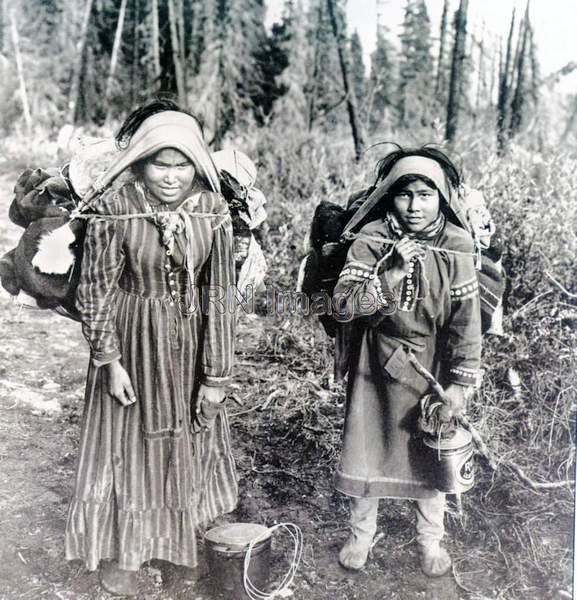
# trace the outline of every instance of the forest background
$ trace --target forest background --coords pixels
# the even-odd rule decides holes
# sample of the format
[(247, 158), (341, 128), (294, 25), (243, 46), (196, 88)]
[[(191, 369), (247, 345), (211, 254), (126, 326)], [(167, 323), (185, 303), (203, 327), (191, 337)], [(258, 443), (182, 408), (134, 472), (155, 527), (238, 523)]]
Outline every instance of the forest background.
[[(361, 36), (348, 28), (345, 0), (285, 0), (279, 19), (267, 28), (265, 3), (257, 0), (0, 0), (0, 171), (13, 179), (27, 166), (58, 166), (69, 157), (69, 141), (78, 135), (108, 136), (130, 110), (160, 92), (170, 93), (202, 119), (211, 147), (236, 146), (254, 159), (259, 169), (258, 185), (268, 198), (269, 219), (262, 237), (269, 266), (267, 285), (294, 290), (299, 261), (306, 251), (308, 227), (315, 206), (324, 198), (343, 203), (351, 192), (371, 184), (377, 159), (390, 148), (380, 142), (394, 141), (409, 145), (437, 142), (455, 156), (469, 183), (482, 190), (498, 225), (508, 280), (503, 335), (484, 340), (484, 383), (471, 408), (472, 417), (500, 465), (495, 473), (480, 459), (475, 490), (464, 496), (464, 515), (450, 516), (461, 594), (471, 597), (530, 598), (569, 597), (571, 589), (577, 359), (577, 290), (575, 272), (577, 218), (574, 205), (577, 194), (577, 93), (563, 84), (577, 72), (577, 56), (553, 72), (543, 72), (530, 5), (511, 14), (502, 36), (471, 25), (469, 0), (443, 0), (440, 21), (431, 22), (425, 0), (403, 0), (404, 16), (398, 39), (380, 18), (375, 22), (376, 43), (367, 65)], [(261, 440), (270, 448), (263, 455), (274, 467), (281, 487), (284, 460), (290, 457), (290, 471), (329, 482), (338, 452), (344, 391), (332, 380), (331, 343), (315, 322), (296, 315), (258, 315), (259, 338), (254, 356), (265, 374), (284, 372), (272, 391), (256, 387), (245, 394), (253, 427), (263, 427)], [(345, 523), (344, 505), (334, 498), (328, 509)], [(409, 518), (399, 505), (398, 518)], [(377, 15), (384, 2), (376, 0)]]

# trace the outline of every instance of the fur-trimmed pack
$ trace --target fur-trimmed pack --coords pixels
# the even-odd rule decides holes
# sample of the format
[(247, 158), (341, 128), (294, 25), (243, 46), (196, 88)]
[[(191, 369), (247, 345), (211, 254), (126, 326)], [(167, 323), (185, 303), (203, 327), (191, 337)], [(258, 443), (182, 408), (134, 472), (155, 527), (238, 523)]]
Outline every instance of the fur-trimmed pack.
[[(3, 287), (19, 304), (33, 308), (52, 309), (67, 317), (79, 319), (75, 304), (76, 287), (79, 281), (86, 219), (76, 219), (69, 221), (69, 217), (82, 202), (80, 194), (90, 187), (89, 180), (99, 175), (114, 156), (112, 141), (94, 139), (85, 143), (69, 164), (59, 169), (27, 169), (19, 176), (14, 189), (14, 197), (9, 210), (9, 220), (24, 229), (16, 247), (0, 258), (0, 281)], [(238, 288), (243, 290), (249, 285), (258, 288), (262, 283), (266, 269), (266, 261), (254, 233), (266, 218), (265, 197), (254, 185), (256, 169), (248, 157), (239, 151), (230, 149), (213, 154), (213, 158), (219, 177), (219, 187), (229, 206), (233, 223), (234, 253)], [(68, 235), (64, 243), (51, 244), (53, 239), (49, 234), (59, 228)], [(128, 180), (124, 176), (113, 181), (112, 186), (121, 186)]]

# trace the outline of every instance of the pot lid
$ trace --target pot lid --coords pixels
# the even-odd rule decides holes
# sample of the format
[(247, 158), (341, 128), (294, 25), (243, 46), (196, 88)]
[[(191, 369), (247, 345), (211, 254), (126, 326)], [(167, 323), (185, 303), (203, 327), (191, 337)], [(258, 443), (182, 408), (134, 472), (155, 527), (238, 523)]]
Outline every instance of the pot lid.
[(269, 538), (271, 534), (268, 528), (262, 525), (251, 523), (232, 523), (216, 527), (211, 529), (205, 533), (205, 539), (214, 544), (224, 545), (232, 548), (243, 549), (251, 542), (258, 537), (260, 542)]

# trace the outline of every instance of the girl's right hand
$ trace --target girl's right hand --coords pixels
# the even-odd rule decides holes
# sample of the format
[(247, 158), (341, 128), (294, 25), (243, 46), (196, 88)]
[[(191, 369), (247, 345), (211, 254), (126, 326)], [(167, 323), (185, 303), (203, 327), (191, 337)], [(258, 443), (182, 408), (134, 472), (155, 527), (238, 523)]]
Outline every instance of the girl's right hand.
[(117, 360), (104, 366), (108, 376), (108, 393), (124, 406), (130, 406), (136, 402), (136, 396), (129, 376), (127, 372), (121, 364), (119, 360)]
[(392, 258), (393, 264), (393, 268), (397, 268), (406, 275), (409, 271), (411, 260), (416, 257), (424, 256), (425, 251), (416, 241), (409, 238), (403, 237), (395, 245)]
[(390, 284), (393, 288), (405, 277), (409, 274), (412, 259), (424, 256), (425, 250), (415, 241), (409, 238), (403, 237), (394, 246), (392, 257), (392, 264), (387, 273), (387, 278)]

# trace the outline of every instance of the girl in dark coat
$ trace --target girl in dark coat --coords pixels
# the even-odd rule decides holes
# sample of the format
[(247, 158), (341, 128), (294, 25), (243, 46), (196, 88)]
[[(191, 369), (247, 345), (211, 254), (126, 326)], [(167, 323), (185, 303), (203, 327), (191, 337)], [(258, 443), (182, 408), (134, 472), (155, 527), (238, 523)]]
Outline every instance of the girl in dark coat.
[(451, 200), (460, 182), (457, 170), (445, 155), (434, 149), (425, 148), (414, 151), (399, 150), (381, 160), (377, 184), (386, 192), (377, 218), (361, 229), (350, 249), (334, 293), (335, 306), (340, 307), (337, 319), (344, 322), (354, 319), (360, 334), (350, 353), (347, 404), (342, 454), (337, 476), (337, 489), (351, 498), (351, 534), (338, 559), (346, 568), (359, 569), (364, 566), (375, 533), (379, 498), (405, 498), (416, 500), (417, 537), (423, 570), (428, 576), (445, 574), (451, 566), (450, 556), (439, 544), (444, 534), (445, 496), (433, 488), (423, 467), (422, 443), (418, 438), (419, 401), (429, 388), (427, 383), (406, 360), (406, 350), (412, 350), (423, 365), (440, 379), (451, 402), (441, 415), (445, 420), (464, 411), (468, 390), (477, 383), (480, 365), (481, 333), (479, 294), (474, 262), (473, 241), (468, 232), (451, 222)]

